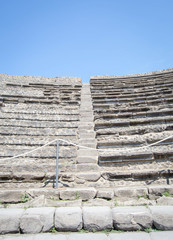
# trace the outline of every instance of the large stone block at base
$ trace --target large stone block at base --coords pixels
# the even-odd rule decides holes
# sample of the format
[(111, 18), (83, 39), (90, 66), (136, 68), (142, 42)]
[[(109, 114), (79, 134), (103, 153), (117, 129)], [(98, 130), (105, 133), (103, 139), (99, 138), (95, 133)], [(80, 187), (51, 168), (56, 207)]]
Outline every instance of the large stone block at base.
[(110, 208), (108, 207), (83, 207), (83, 219), (84, 229), (87, 230), (92, 231), (96, 230), (98, 231), (108, 229), (112, 229), (113, 224), (112, 223), (112, 213)]
[(173, 230), (173, 206), (151, 206), (149, 208), (151, 212), (153, 220), (153, 223), (156, 228), (160, 230)]
[(82, 229), (82, 211), (80, 207), (59, 207), (61, 208), (56, 209), (55, 216), (55, 228), (59, 231), (78, 231)]
[(151, 228), (152, 226), (152, 219), (151, 215), (149, 211), (146, 207), (117, 207), (112, 209), (113, 224), (115, 229), (123, 230), (127, 231), (127, 230), (131, 231), (138, 230), (143, 230), (147, 228)]
[(21, 209), (0, 209), (0, 233), (2, 234), (11, 233), (15, 233), (19, 232), (19, 227), (20, 219), (25, 210)]
[(26, 210), (20, 221), (20, 228), (22, 233), (34, 233), (47, 232), (54, 226), (54, 218), (55, 208), (47, 207), (43, 207), (45, 208), (30, 208)]

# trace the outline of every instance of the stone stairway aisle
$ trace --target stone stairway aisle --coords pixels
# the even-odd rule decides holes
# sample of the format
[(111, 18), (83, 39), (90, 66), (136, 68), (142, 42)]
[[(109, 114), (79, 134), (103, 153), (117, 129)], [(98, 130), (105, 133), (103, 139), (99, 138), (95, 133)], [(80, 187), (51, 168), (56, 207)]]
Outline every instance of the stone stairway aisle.
[(85, 146), (94, 149), (87, 149), (80, 147), (79, 147), (77, 155), (77, 171), (80, 172), (80, 180), (83, 175), (83, 179), (88, 181), (92, 181), (96, 180), (101, 176), (97, 176), (100, 174), (98, 170), (99, 170), (98, 161), (98, 153), (96, 149), (96, 144), (97, 144), (95, 136), (93, 116), (93, 110), (91, 97), (90, 86), (89, 84), (83, 84), (81, 92), (81, 98), (80, 113), (79, 134), (79, 145)]

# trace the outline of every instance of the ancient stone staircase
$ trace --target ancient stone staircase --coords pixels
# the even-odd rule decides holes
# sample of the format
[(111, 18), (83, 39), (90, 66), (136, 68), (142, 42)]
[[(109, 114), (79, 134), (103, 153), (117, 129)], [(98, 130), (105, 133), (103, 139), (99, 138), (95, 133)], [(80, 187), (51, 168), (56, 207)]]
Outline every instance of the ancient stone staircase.
[(89, 84), (83, 84), (81, 95), (80, 115), (79, 132), (79, 145), (86, 147), (87, 148), (79, 147), (78, 151), (77, 164), (77, 171), (81, 173), (76, 176), (82, 178), (85, 180), (92, 180), (91, 178), (97, 179), (98, 173), (93, 171), (98, 171), (98, 153), (96, 149), (96, 143), (94, 127), (93, 119), (94, 121), (93, 114), (92, 103), (91, 99), (90, 86)]

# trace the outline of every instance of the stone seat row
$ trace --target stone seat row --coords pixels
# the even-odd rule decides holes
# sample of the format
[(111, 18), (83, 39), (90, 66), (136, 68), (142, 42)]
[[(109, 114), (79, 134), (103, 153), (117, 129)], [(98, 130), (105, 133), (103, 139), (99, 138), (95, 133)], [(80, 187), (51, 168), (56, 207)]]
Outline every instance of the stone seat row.
[(156, 117), (139, 117), (135, 119), (131, 118), (132, 119), (117, 119), (117, 115), (104, 115), (96, 117), (95, 118), (95, 130), (104, 128), (109, 127), (107, 128), (122, 127), (138, 126), (142, 125), (159, 124), (168, 124), (173, 122), (173, 113), (170, 113), (171, 115), (172, 116), (168, 115), (169, 116), (164, 115)]
[(120, 109), (116, 110), (112, 109), (108, 110), (95, 110), (94, 118), (95, 120), (100, 119), (110, 120), (115, 118), (116, 119), (129, 118), (127, 119), (144, 118), (148, 118), (153, 117), (151, 118), (166, 116), (164, 117), (173, 116), (173, 113), (172, 106), (168, 105), (166, 109), (162, 110), (163, 109), (158, 110), (154, 109), (153, 110), (148, 107), (146, 108), (147, 107), (140, 108), (142, 107), (130, 108), (124, 108), (123, 110), (122, 106)]
[[(164, 99), (164, 100), (159, 99), (147, 101), (142, 101), (144, 102), (138, 101), (133, 102), (129, 101), (128, 103), (122, 103), (123, 105), (123, 107), (133, 107), (138, 106), (143, 107), (147, 106), (146, 107), (158, 106), (159, 104), (159, 107), (165, 107), (166, 109), (167, 105), (168, 105), (173, 103), (173, 98), (169, 99)], [(113, 108), (117, 109), (121, 104), (121, 103), (117, 101), (117, 103), (106, 103), (93, 105), (93, 108), (94, 110), (99, 109), (108, 109)]]
[(61, 115), (56, 114), (52, 115), (40, 114), (20, 113), (14, 113), (16, 112), (9, 113), (1, 112), (1, 114), (0, 118), (3, 119), (8, 119), (21, 120), (25, 120), (42, 121), (57, 121), (62, 122), (60, 121), (68, 122), (79, 121), (79, 115), (75, 114), (67, 115), (59, 114)]
[(173, 97), (172, 91), (170, 94), (163, 94), (163, 92), (159, 93), (158, 93), (154, 95), (155, 94), (149, 95), (142, 94), (144, 95), (140, 96), (142, 95), (137, 96), (139, 95), (129, 96), (126, 95), (122, 96), (123, 95), (119, 96), (115, 96), (117, 95), (109, 97), (105, 96), (106, 97), (101, 96), (100, 98), (93, 97), (93, 104), (106, 103), (112, 103), (121, 102), (138, 101), (144, 101), (158, 99), (158, 97), (162, 99), (163, 98), (168, 99)]
[(93, 96), (100, 96), (102, 95), (106, 97), (109, 96), (114, 95), (116, 94), (118, 98), (122, 93), (128, 96), (132, 96), (135, 95), (139, 96), (142, 92), (143, 95), (143, 93), (152, 95), (153, 93), (154, 95), (157, 93), (167, 94), (168, 91), (170, 94), (170, 89), (171, 89), (173, 84), (172, 83), (163, 85), (165, 83), (162, 83), (162, 85), (158, 86), (157, 85), (152, 87), (142, 86), (144, 87), (138, 87), (130, 86), (129, 83), (127, 88), (124, 83), (121, 87), (117, 88), (114, 86), (110, 86), (110, 84), (107, 88), (105, 83), (104, 86), (98, 87), (100, 86), (96, 86), (94, 90), (94, 85), (91, 86), (91, 92)]
[(148, 133), (161, 132), (168, 131), (172, 131), (173, 129), (173, 124), (167, 123), (169, 124), (156, 124), (145, 126), (139, 126), (121, 127), (112, 128), (100, 129), (96, 130), (96, 137), (99, 138), (107, 136), (111, 137), (111, 136), (113, 137), (121, 135), (127, 135), (127, 136), (131, 135), (135, 135), (137, 134), (142, 135)]
[(165, 132), (152, 133), (154, 134), (147, 133), (142, 135), (133, 135), (126, 137), (128, 136), (120, 136), (109, 139), (109, 138), (101, 140), (97, 139), (99, 140), (97, 143), (98, 149), (100, 148), (104, 148), (104, 146), (108, 148), (111, 147), (115, 148), (124, 147), (137, 147), (144, 146), (155, 143), (169, 137), (170, 135), (170, 138), (165, 140), (162, 142), (157, 143), (157, 146), (171, 144), (172, 142), (173, 137), (171, 137), (172, 135), (172, 131), (169, 131)]
[(6, 114), (11, 113), (22, 114), (34, 114), (35, 116), (38, 115), (48, 115), (46, 116), (53, 115), (79, 115), (78, 105), (76, 108), (70, 107), (63, 107), (56, 109), (58, 107), (54, 105), (51, 106), (51, 109), (46, 107), (42, 105), (37, 106), (37, 109), (34, 108), (33, 104), (29, 105), (28, 103), (27, 108), (25, 104), (18, 104), (18, 105), (14, 107), (14, 106), (9, 105), (4, 108), (6, 109), (3, 109), (3, 113), (8, 113)]
[(171, 89), (167, 89), (163, 88), (161, 92), (157, 90), (158, 91), (146, 90), (142, 90), (138, 92), (136, 92), (124, 91), (122, 96), (122, 91), (115, 92), (111, 93), (104, 93), (98, 92), (98, 93), (94, 91), (92, 95), (93, 100), (106, 99), (119, 99), (127, 97), (127, 98), (132, 99), (138, 97), (150, 97), (154, 96), (154, 97), (158, 95), (162, 95), (164, 94), (170, 96), (168, 95), (172, 95), (172, 91)]
[(14, 119), (13, 121), (12, 121), (8, 119), (1, 119), (0, 124), (0, 126), (18, 127), (23, 127), (40, 128), (47, 128), (45, 127), (54, 128), (65, 128), (63, 129), (69, 128), (67, 129), (74, 128), (78, 128), (78, 121), (67, 122), (63, 121), (65, 122), (60, 121), (62, 122), (56, 121), (58, 122), (46, 121), (40, 121), (28, 120), (22, 121), (24, 120), (18, 120), (18, 121)]
[(162, 146), (157, 146), (159, 147), (152, 147), (152, 149), (135, 150), (135, 148), (132, 148), (133, 151), (126, 150), (126, 148), (122, 148), (120, 152), (120, 150), (114, 151), (112, 151), (116, 149), (111, 149), (108, 151), (99, 153), (99, 162), (101, 166), (103, 164), (108, 165), (106, 164), (120, 163), (137, 162), (137, 163), (142, 162), (148, 161), (152, 162), (158, 160), (164, 160), (166, 161), (173, 160), (173, 147), (172, 149), (166, 148)]

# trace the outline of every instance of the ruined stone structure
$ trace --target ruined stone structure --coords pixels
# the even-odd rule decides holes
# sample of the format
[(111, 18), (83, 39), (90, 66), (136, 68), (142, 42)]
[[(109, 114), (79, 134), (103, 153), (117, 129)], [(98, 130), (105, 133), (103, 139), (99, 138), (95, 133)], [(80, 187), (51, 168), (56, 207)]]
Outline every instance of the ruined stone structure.
[[(163, 239), (166, 235), (167, 239), (172, 239), (173, 232), (165, 232), (173, 229), (173, 158), (173, 69), (145, 74), (116, 77), (112, 76), (101, 76), (91, 77), (90, 84), (82, 84), (80, 78), (64, 77), (51, 78), (35, 77), (19, 77), (0, 74), (0, 234), (17, 233), (32, 233), (63, 231), (108, 231), (115, 230), (132, 231), (137, 230), (148, 231), (153, 229), (164, 230), (164, 236), (161, 232), (143, 233), (126, 233), (121, 235), (123, 239)], [(59, 239), (119, 239), (119, 235), (114, 233), (95, 235), (75, 234), (62, 235), (57, 233)], [(57, 139), (59, 143), (59, 188), (55, 190), (56, 146)], [(57, 235), (47, 234), (34, 235), (26, 237), (26, 239), (55, 239)], [(25, 236), (20, 235), (9, 237), (0, 236), (0, 239), (25, 239)]]
[[(0, 183), (2, 202), (7, 202), (4, 193), (9, 194), (11, 188), (18, 189), (16, 201), (20, 203), (21, 196), (27, 194), (34, 198), (43, 194), (48, 196), (47, 189), (52, 189), (55, 179), (56, 155), (56, 139), (60, 139), (59, 158), (59, 190), (55, 190), (49, 197), (57, 197), (63, 200), (75, 200), (79, 198), (84, 201), (97, 198), (108, 199), (114, 199), (114, 197), (123, 197), (127, 193), (133, 197), (150, 195), (152, 193), (158, 197), (155, 186), (163, 185), (159, 191), (163, 193), (168, 190), (172, 195), (173, 171), (173, 148), (172, 144), (173, 138), (173, 69), (146, 74), (116, 77), (110, 76), (101, 76), (91, 77), (90, 84), (82, 84), (80, 78), (67, 78), (19, 77), (0, 74), (0, 81), (0, 126), (0, 142), (1, 146), (0, 159)], [(31, 153), (35, 149), (51, 141), (52, 143)], [(150, 145), (165, 138), (167, 139), (155, 145)], [(37, 190), (30, 191), (30, 189), (40, 189), (38, 194)], [(20, 154), (29, 152), (26, 156)], [(21, 155), (15, 159), (11, 157)]]
[[(44, 148), (23, 156), (13, 159), (2, 160), (10, 157), (30, 151), (51, 141), (58, 138), (78, 143), (79, 112), (81, 92), (81, 79), (77, 78), (54, 78), (32, 77), (20, 77), (5, 75), (0, 75), (0, 102), (1, 108), (0, 119), (0, 136), (1, 134), (0, 142), (1, 146), (0, 175), (0, 188), (9, 187), (41, 187), (43, 183), (55, 177), (56, 141)], [(60, 142), (59, 163), (60, 172), (73, 172), (77, 155), (77, 147)]]

